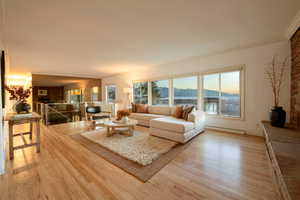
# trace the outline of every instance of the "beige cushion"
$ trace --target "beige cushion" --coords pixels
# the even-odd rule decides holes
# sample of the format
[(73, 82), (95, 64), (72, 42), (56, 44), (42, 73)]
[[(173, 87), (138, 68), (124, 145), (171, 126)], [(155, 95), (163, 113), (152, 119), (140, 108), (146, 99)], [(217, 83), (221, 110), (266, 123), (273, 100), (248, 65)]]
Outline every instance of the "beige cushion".
[(188, 116), (188, 121), (195, 122), (195, 123), (199, 123), (203, 121), (205, 121), (205, 113), (202, 111), (197, 110), (193, 110)]
[(148, 113), (131, 113), (129, 117), (130, 118), (132, 118), (138, 120), (149, 120), (158, 118), (165, 117), (165, 115), (150, 114)]
[(178, 106), (171, 106), (170, 109), (170, 115), (173, 115), (176, 110), (176, 107)]
[(171, 131), (173, 131), (177, 133), (182, 133), (182, 134), (189, 131), (193, 129), (195, 125), (194, 124), (193, 122), (182, 120), (184, 119), (179, 119), (172, 117), (165, 117), (163, 118), (159, 118), (150, 120), (150, 127), (166, 130)]
[(168, 115), (171, 115), (171, 107), (167, 106), (149, 106), (148, 108), (148, 112), (152, 114), (166, 115), (170, 116)]

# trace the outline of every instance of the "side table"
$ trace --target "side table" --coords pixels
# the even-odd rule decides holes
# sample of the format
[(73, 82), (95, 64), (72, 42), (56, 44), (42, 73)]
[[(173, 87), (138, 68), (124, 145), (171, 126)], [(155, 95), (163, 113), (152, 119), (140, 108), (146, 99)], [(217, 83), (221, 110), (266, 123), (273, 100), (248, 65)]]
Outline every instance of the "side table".
[[(41, 116), (38, 114), (34, 112), (30, 113), (32, 114), (24, 114), (8, 113), (3, 120), (8, 121), (9, 127), (9, 155), (11, 160), (14, 159), (14, 150), (21, 149), (33, 146), (36, 146), (36, 150), (38, 154), (40, 151), (40, 124)], [(30, 128), (29, 132), (28, 132), (13, 134), (13, 126), (15, 125), (24, 124), (26, 123), (30, 123)], [(29, 135), (30, 140), (32, 140), (33, 127), (33, 123), (35, 123), (36, 127), (36, 140), (35, 142), (27, 143), (25, 138), (24, 135)], [(15, 137), (16, 136), (21, 136), (24, 143), (23, 145), (15, 146), (13, 144), (13, 137)]]

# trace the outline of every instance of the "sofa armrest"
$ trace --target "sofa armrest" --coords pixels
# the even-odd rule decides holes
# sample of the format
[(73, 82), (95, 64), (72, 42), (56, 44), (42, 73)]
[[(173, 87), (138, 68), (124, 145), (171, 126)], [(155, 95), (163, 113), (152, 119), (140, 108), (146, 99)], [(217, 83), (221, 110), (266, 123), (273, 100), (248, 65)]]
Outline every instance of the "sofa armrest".
[(197, 124), (200, 123), (204, 123), (205, 121), (205, 112), (199, 110), (195, 110), (191, 112), (188, 116), (188, 121), (189, 121), (193, 122)]

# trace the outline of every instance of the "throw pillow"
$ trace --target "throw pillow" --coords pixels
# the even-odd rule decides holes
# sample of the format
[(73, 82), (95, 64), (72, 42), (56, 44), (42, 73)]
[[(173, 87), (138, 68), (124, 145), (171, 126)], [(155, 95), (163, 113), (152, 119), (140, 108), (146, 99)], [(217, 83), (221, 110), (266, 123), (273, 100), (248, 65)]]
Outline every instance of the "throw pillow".
[(185, 120), (188, 120), (188, 115), (193, 111), (194, 107), (195, 106), (185, 106), (187, 107), (183, 108), (182, 118)]
[(136, 111), (136, 105), (138, 104), (131, 103), (132, 107), (132, 112), (135, 113)]
[(178, 118), (182, 118), (183, 110), (183, 106), (176, 106), (174, 113), (172, 115), (173, 117)]
[(146, 104), (136, 104), (136, 112), (139, 113), (148, 113), (148, 105)]

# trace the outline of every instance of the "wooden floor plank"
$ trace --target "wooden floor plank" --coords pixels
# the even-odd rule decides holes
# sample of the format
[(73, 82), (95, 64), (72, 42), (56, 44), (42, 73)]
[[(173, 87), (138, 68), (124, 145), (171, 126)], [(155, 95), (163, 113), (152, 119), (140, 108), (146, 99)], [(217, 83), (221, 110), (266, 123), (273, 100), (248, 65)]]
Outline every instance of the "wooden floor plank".
[[(257, 137), (238, 135), (211, 131), (207, 131), (195, 139), (192, 144), (146, 183), (144, 183), (98, 156), (70, 138), (68, 135), (90, 130), (90, 125), (87, 121), (49, 126), (42, 126), (41, 131), (41, 153), (37, 154), (34, 147), (16, 151), (14, 160), (7, 159), (6, 165), (7, 173), (0, 177), (0, 199), (7, 200), (64, 199), (62, 200), (75, 199), (85, 200), (94, 199), (109, 199), (114, 200), (118, 199), (135, 200), (170, 199), (174, 200), (191, 199), (248, 199), (278, 199), (272, 180), (270, 168), (265, 152), (264, 139)], [(150, 131), (145, 127), (137, 127), (142, 131)], [(26, 127), (18, 127), (19, 131), (26, 131)], [(16, 144), (23, 142), (17, 139)]]

